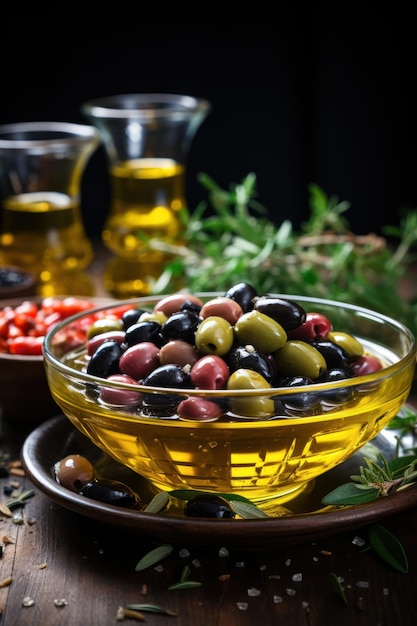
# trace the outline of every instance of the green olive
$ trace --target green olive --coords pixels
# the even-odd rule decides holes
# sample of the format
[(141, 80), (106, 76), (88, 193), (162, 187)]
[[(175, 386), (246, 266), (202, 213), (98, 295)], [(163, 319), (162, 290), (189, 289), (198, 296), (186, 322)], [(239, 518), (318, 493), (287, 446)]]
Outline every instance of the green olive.
[[(254, 397), (232, 397), (229, 402), (229, 406), (232, 412), (238, 415), (254, 418), (264, 418), (271, 417), (274, 413), (274, 401), (268, 396), (258, 396)], [(231, 374), (228, 380), (227, 389), (231, 391), (240, 390), (267, 389), (272, 387), (261, 374), (252, 370), (241, 368)]]
[(161, 311), (154, 311), (152, 312), (145, 312), (141, 314), (138, 320), (138, 322), (149, 321), (154, 321), (162, 325), (167, 321), (168, 317)]
[(96, 319), (89, 328), (87, 332), (87, 339), (91, 339), (93, 337), (106, 332), (113, 331), (123, 331), (123, 323), (121, 319), (110, 317)]
[(253, 345), (256, 350), (263, 353), (271, 353), (280, 349), (285, 343), (287, 339), (287, 333), (280, 324), (272, 318), (267, 315), (255, 310), (244, 314), (239, 318), (234, 327), (234, 332), (238, 340), (241, 345)]
[(362, 344), (354, 337), (344, 332), (336, 331), (332, 331), (328, 333), (328, 339), (342, 348), (346, 351), (349, 356), (361, 356), (364, 352), (364, 348)]
[(195, 346), (202, 355), (213, 354), (220, 356), (226, 355), (230, 351), (234, 339), (233, 328), (227, 320), (218, 316), (210, 316), (200, 322), (195, 335)]
[(289, 340), (283, 347), (274, 354), (274, 357), (280, 372), (285, 376), (302, 376), (313, 380), (317, 378), (327, 367), (326, 361), (320, 352), (313, 346), (301, 340)]

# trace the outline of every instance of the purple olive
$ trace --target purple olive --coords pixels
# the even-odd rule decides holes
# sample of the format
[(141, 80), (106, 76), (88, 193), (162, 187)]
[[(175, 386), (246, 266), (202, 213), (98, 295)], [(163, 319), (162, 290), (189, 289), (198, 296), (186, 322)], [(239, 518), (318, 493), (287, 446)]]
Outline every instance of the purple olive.
[(204, 422), (208, 422), (215, 421), (223, 415), (223, 410), (220, 405), (215, 402), (203, 398), (195, 397), (189, 397), (180, 402), (177, 408), (177, 413), (182, 420), (190, 420)]
[(225, 389), (230, 375), (229, 367), (221, 357), (216, 355), (205, 355), (196, 362), (191, 369), (190, 374), (191, 381), (194, 387), (201, 389), (213, 390), (218, 389)]

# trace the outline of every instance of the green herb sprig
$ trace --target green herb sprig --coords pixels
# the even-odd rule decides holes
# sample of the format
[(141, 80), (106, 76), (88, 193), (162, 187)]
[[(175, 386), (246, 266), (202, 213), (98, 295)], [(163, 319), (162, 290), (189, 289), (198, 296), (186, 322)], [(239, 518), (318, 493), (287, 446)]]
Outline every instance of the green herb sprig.
[(352, 482), (341, 485), (325, 496), (322, 500), (323, 505), (349, 506), (371, 502), (404, 488), (408, 485), (417, 481), (417, 454), (412, 454), (402, 457), (396, 457), (389, 462), (380, 452), (376, 461), (368, 458), (364, 459), (365, 466), (359, 466), (359, 474), (350, 476)]
[(152, 285), (153, 293), (168, 293), (174, 285), (181, 285), (194, 292), (205, 291), (223, 291), (236, 282), (249, 280), (260, 293), (276, 292), (330, 298), (370, 308), (401, 320), (417, 335), (417, 298), (403, 298), (398, 292), (400, 280), (406, 276), (411, 262), (416, 259), (417, 227), (417, 210), (406, 211), (399, 227), (386, 226), (383, 231), (390, 239), (374, 235), (358, 236), (351, 232), (346, 214), (351, 204), (328, 195), (315, 183), (309, 185), (310, 218), (297, 230), (288, 218), (277, 226), (268, 216), (268, 211), (256, 199), (256, 174), (250, 173), (238, 184), (232, 183), (226, 191), (206, 174), (200, 174), (198, 180), (208, 191), (208, 203), (202, 203), (191, 213), (183, 212), (182, 217), (184, 224), (183, 245), (170, 245), (163, 241), (151, 240), (150, 245), (171, 255), (163, 273)]

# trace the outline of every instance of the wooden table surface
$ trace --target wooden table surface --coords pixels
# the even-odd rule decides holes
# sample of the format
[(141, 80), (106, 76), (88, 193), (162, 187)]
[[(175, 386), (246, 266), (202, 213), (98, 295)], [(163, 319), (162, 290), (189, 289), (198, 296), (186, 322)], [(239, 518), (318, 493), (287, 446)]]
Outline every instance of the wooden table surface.
[[(417, 494), (415, 507), (384, 519), (381, 523), (399, 539), (408, 557), (410, 570), (405, 574), (396, 571), (377, 556), (368, 546), (368, 528), (364, 526), (352, 532), (341, 532), (333, 536), (287, 546), (253, 551), (250, 545), (197, 548), (185, 542), (174, 546), (172, 553), (161, 562), (142, 571), (134, 571), (139, 559), (156, 546), (151, 537), (108, 526), (61, 507), (44, 495), (21, 473), (18, 462), (25, 433), (13, 431), (4, 424), (0, 433), (0, 460), (18, 461), (11, 476), (0, 478), (1, 502), (8, 501), (3, 488), (15, 482), (19, 489), (34, 489), (35, 494), (22, 509), (22, 523), (18, 524), (0, 513), (0, 624), (7, 626), (110, 626), (120, 623), (133, 624), (137, 621), (119, 610), (131, 604), (157, 605), (175, 614), (171, 615), (143, 612), (145, 623), (157, 626), (254, 626), (260, 622), (264, 626), (280, 624), (287, 626), (412, 626), (417, 620)], [(190, 568), (189, 580), (200, 582), (201, 586), (170, 590), (169, 586), (179, 581), (186, 565)], [(343, 602), (332, 581), (336, 574), (345, 590), (347, 604)], [(417, 408), (417, 395), (414, 389), (411, 401)]]
[[(15, 475), (0, 479), (1, 501), (7, 500), (3, 493), (4, 486), (16, 481), (23, 490), (34, 488), (35, 494), (24, 506), (22, 524), (15, 524), (8, 517), (0, 515), (1, 542), (0, 577), (0, 624), (7, 626), (108, 626), (120, 623), (117, 618), (119, 608), (132, 604), (153, 604), (173, 612), (175, 616), (143, 612), (147, 624), (158, 626), (255, 626), (260, 619), (263, 626), (279, 624), (303, 626), (408, 626), (417, 623), (417, 506), (382, 521), (383, 525), (400, 540), (409, 560), (408, 574), (398, 573), (367, 548), (368, 542), (368, 527), (313, 541), (269, 549), (253, 550), (248, 546), (192, 547), (185, 542), (174, 546), (167, 558), (143, 571), (135, 572), (135, 565), (156, 545), (150, 537), (110, 527), (61, 507), (44, 495), (17, 471)], [(0, 446), (1, 456), (17, 461), (24, 435), (3, 428)], [(200, 582), (202, 586), (170, 591), (169, 586), (179, 581), (185, 565), (190, 567), (189, 580)], [(332, 574), (340, 577), (348, 604), (343, 603), (332, 582)], [(136, 623), (134, 619), (125, 617), (124, 623)]]

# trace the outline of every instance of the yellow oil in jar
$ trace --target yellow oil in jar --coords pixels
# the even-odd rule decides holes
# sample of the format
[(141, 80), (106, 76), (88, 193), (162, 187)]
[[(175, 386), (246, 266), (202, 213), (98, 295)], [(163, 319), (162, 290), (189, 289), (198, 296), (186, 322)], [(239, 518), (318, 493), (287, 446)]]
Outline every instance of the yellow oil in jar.
[(82, 272), (92, 260), (93, 252), (91, 244), (85, 233), (79, 205), (65, 194), (53, 192), (35, 192), (22, 194), (6, 198), (2, 205), (2, 231), (0, 237), (0, 259), (3, 264), (17, 266), (33, 273), (38, 278), (38, 295), (70, 294), (91, 295), (93, 290), (89, 280)]
[(149, 278), (158, 278), (170, 257), (165, 251), (152, 249), (148, 244), (149, 240), (155, 239), (168, 243), (177, 242), (182, 230), (182, 226), (179, 213), (186, 208), (185, 193), (185, 167), (171, 159), (151, 158), (144, 158), (128, 161), (112, 167), (110, 172), (112, 199), (111, 209), (106, 221), (102, 234), (103, 242), (115, 255), (106, 269), (104, 280), (106, 290), (117, 297), (124, 298), (149, 294)]

